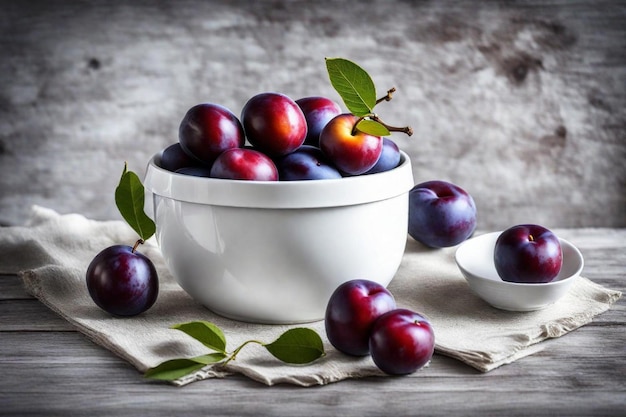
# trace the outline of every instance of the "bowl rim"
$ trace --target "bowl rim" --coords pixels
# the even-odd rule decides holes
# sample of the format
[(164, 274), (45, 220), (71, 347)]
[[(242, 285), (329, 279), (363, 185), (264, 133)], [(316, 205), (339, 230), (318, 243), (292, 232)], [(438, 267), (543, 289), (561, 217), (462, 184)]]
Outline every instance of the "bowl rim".
[[(541, 288), (552, 287), (561, 285), (565, 285), (580, 275), (584, 267), (584, 259), (582, 254), (578, 248), (568, 240), (558, 237), (561, 245), (566, 247), (575, 255), (575, 259), (578, 264), (576, 270), (568, 276), (563, 278), (545, 283), (522, 283), (506, 281), (501, 279), (497, 280), (479, 275), (467, 269), (460, 260), (459, 252), (466, 248), (469, 241), (475, 239), (481, 239), (486, 240), (502, 233), (502, 231), (490, 232), (479, 235), (464, 242), (456, 249), (454, 257), (458, 268), (462, 271), (464, 276), (467, 280), (474, 279), (484, 282), (493, 283), (492, 285), (501, 285), (513, 288)], [(476, 241), (471, 242), (475, 245)]]
[(375, 202), (407, 194), (414, 185), (410, 156), (401, 150), (401, 162), (396, 168), (382, 172), (334, 179), (287, 181), (249, 181), (198, 177), (171, 172), (161, 168), (158, 164), (162, 150), (152, 156), (147, 165), (143, 181), (144, 186), (147, 192), (167, 198), (193, 203), (233, 207), (289, 209), (347, 206)]

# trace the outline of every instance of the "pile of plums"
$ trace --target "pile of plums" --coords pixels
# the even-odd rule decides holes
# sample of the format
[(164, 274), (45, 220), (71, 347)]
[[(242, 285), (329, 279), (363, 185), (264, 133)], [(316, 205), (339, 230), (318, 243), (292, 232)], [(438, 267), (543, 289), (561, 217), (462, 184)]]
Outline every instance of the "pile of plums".
[(190, 108), (183, 117), (179, 129), (179, 140), (162, 151), (161, 168), (182, 174), (225, 179), (267, 181), (280, 181), (335, 179), (347, 176), (376, 173), (395, 168), (400, 163), (400, 152), (398, 146), (390, 139), (367, 134), (354, 129), (359, 118), (349, 113), (343, 113), (339, 105), (330, 98), (315, 96), (294, 100), (282, 93), (266, 92), (251, 97), (242, 109), (240, 118), (224, 106), (213, 103), (200, 103)]
[(370, 280), (357, 279), (346, 282), (337, 287), (329, 299), (325, 314), (325, 328), (328, 339), (337, 350), (352, 356), (365, 356), (370, 354), (376, 366), (384, 372), (393, 375), (402, 375), (414, 372), (429, 362), (434, 352), (435, 338), (432, 326), (427, 318), (421, 314), (404, 308), (397, 308), (393, 295), (382, 285)]

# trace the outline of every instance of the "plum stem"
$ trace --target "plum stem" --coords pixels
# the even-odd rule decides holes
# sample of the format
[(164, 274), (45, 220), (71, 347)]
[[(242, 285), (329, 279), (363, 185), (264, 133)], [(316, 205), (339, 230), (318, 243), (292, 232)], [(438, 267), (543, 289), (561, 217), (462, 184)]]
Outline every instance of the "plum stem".
[(139, 245), (144, 243), (144, 240), (142, 239), (140, 239), (136, 241), (131, 251), (133, 253), (135, 253), (136, 250)]
[(532, 234), (531, 235), (530, 233), (528, 237), (529, 241), (533, 242), (535, 240)]
[(390, 132), (400, 132), (404, 133), (410, 137), (413, 133), (413, 129), (409, 126), (401, 127), (397, 127), (386, 124), (378, 115), (372, 113), (367, 115), (359, 117), (356, 121), (351, 132), (352, 136), (356, 135), (358, 131), (357, 126), (359, 122), (367, 118), (381, 124), (383, 126)]
[(376, 100), (376, 104), (378, 104), (382, 102), (383, 101), (390, 101), (392, 98), (393, 93), (396, 92), (396, 88), (394, 87), (393, 87), (387, 91), (386, 95)]
[(242, 349), (245, 346), (250, 343), (255, 343), (264, 346), (264, 343), (261, 342), (256, 340), (247, 340), (233, 351), (229, 358), (224, 362), (223, 361), (223, 365), (225, 365), (232, 360), (235, 360), (237, 355)]
[(351, 135), (354, 136), (356, 135), (358, 131), (357, 126), (359, 123), (367, 117), (372, 116), (370, 115), (366, 115), (358, 118), (354, 124), (353, 128), (351, 132)]
[(400, 127), (391, 126), (387, 124), (383, 121), (375, 114), (373, 114), (372, 116), (371, 114), (371, 119), (379, 123), (385, 127), (388, 131), (393, 132), (400, 132), (404, 133), (409, 136), (413, 135), (413, 130), (410, 126)]

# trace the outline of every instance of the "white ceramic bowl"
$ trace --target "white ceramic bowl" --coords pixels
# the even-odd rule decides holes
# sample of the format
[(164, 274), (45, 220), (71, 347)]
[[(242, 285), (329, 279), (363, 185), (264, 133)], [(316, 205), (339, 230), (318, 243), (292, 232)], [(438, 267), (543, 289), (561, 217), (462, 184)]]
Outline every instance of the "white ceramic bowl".
[(173, 173), (159, 167), (160, 154), (155, 155), (148, 163), (144, 184), (153, 209), (151, 214), (157, 226), (156, 238), (169, 268), (182, 288), (196, 300), (220, 315), (243, 321), (265, 323), (300, 323), (323, 319), (327, 301), (336, 287), (347, 280), (361, 278), (372, 280), (387, 286), (397, 271), (405, 249), (408, 223), (408, 192), (413, 186), (411, 164), (407, 155), (403, 152), (400, 166), (387, 172), (329, 180), (269, 182), (202, 178)]
[(455, 260), (460, 270), (465, 277), (472, 291), (492, 306), (500, 309), (512, 311), (532, 311), (544, 308), (554, 303), (564, 295), (582, 271), (584, 262), (582, 255), (578, 249), (568, 241), (559, 238), (563, 254), (563, 264), (559, 275), (552, 281), (548, 283), (532, 284), (506, 282), (500, 278), (496, 270), (493, 258), (496, 241), (501, 232), (492, 232), (472, 238), (462, 243), (458, 248), (455, 254)]

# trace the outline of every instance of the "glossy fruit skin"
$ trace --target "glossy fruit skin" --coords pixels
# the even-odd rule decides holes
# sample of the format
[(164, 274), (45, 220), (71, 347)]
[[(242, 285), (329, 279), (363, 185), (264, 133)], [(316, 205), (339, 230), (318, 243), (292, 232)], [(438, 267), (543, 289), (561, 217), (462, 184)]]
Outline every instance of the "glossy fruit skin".
[(299, 148), (303, 143), (307, 134), (307, 125), (305, 117), (297, 103), (287, 96), (279, 93), (268, 92), (258, 94), (250, 98), (242, 109), (241, 118), (246, 136), (251, 145), (272, 157), (285, 155)]
[(396, 168), (399, 164), (401, 159), (401, 155), (400, 150), (397, 144), (387, 137), (383, 137), (383, 147), (380, 158), (374, 166), (364, 174), (370, 174), (382, 172), (390, 170)]
[(196, 159), (190, 156), (184, 151), (179, 143), (175, 143), (168, 146), (162, 151), (160, 161), (160, 167), (169, 171), (173, 172), (184, 167), (200, 166), (200, 162)]
[(308, 132), (304, 144), (319, 147), (319, 136), (322, 130), (329, 121), (336, 116), (342, 113), (342, 110), (338, 103), (328, 98), (320, 96), (312, 96), (298, 99), (296, 102), (302, 110), (306, 120)]
[(409, 193), (409, 223), (408, 232), (411, 237), (429, 247), (438, 248), (454, 246), (462, 242), (471, 236), (476, 227), (476, 207), (473, 198), (463, 188), (445, 181), (435, 180), (421, 183), (414, 186)]
[(503, 231), (496, 241), (494, 252), (494, 263), (499, 276), (505, 281), (520, 283), (544, 283), (551, 282), (560, 272), (563, 260), (560, 242), (557, 236), (550, 230), (542, 226), (534, 224), (523, 224), (511, 227)]
[(327, 158), (319, 148), (309, 145), (303, 145), (295, 151), (278, 159), (276, 164), (279, 174), (279, 180), (284, 181), (309, 180), (332, 179), (338, 179), (342, 178), (341, 173), (329, 162)]
[(133, 252), (131, 246), (121, 245), (114, 245), (103, 250), (95, 256), (89, 265), (86, 274), (86, 282), (89, 293), (94, 302), (103, 310), (115, 316), (135, 316), (149, 309), (156, 301), (159, 290), (159, 284), (157, 272), (152, 262), (145, 256), (137, 251)]
[(325, 316), (325, 327), (327, 336), (330, 342), (335, 348), (344, 353), (355, 356), (363, 356), (369, 354), (369, 336), (374, 321), (383, 314), (396, 308), (396, 302), (391, 293), (382, 285), (372, 281), (361, 279), (355, 279), (341, 284), (332, 294), (327, 305)]
[(266, 155), (256, 150), (244, 148), (235, 148), (225, 151), (219, 155), (212, 166), (210, 175), (214, 178), (241, 180), (268, 181), (278, 181), (278, 171), (273, 161)]
[(358, 131), (353, 136), (352, 131), (358, 119), (355, 115), (344, 113), (335, 117), (325, 126), (320, 134), (320, 147), (334, 165), (341, 171), (349, 175), (359, 175), (364, 173), (371, 169), (377, 162), (382, 152), (383, 144), (382, 137), (374, 136)]
[(403, 375), (412, 373), (426, 365), (433, 356), (435, 344), (435, 336), (432, 326), (428, 320), (422, 315), (407, 309), (396, 309), (381, 316), (374, 322), (369, 341), (369, 347), (372, 358), (377, 367), (387, 374), (394, 375)]
[(240, 147), (245, 143), (245, 137), (242, 125), (238, 118), (227, 108), (217, 104), (209, 103), (202, 103), (194, 106), (189, 109), (182, 120), (179, 127), (179, 142), (183, 150), (189, 155), (202, 163), (210, 165), (220, 153), (228, 149)]

